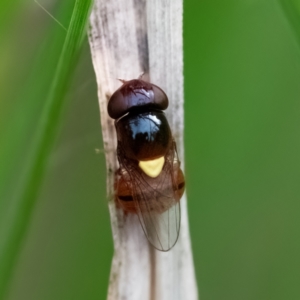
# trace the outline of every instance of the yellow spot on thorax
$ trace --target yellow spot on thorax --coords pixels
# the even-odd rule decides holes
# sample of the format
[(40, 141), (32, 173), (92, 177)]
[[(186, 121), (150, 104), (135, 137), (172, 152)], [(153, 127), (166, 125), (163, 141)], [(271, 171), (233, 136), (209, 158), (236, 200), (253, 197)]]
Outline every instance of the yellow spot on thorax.
[(139, 166), (144, 172), (144, 173), (150, 177), (154, 178), (158, 176), (161, 172), (164, 165), (165, 159), (163, 155), (162, 157), (161, 157), (157, 159), (146, 161), (139, 161)]

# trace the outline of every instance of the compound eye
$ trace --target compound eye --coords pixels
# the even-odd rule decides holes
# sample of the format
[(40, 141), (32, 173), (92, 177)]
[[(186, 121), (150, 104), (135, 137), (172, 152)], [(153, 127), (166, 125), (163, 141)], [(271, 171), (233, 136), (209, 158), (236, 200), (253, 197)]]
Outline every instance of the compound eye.
[(128, 112), (135, 110), (142, 110), (146, 108), (153, 109), (165, 110), (168, 106), (168, 99), (166, 95), (162, 89), (157, 86), (147, 82), (140, 80), (131, 80), (123, 83), (123, 84), (111, 97), (108, 103), (108, 113), (111, 118), (115, 119), (119, 119)]
[(109, 101), (107, 109), (108, 111), (109, 116), (114, 119), (118, 119), (119, 118), (126, 113), (123, 112), (127, 109), (124, 106), (124, 96), (119, 88), (113, 95), (112, 95)]
[(154, 96), (154, 101), (157, 106), (157, 108), (162, 109), (160, 110), (165, 110), (168, 106), (169, 103), (168, 98), (164, 91), (156, 85), (152, 84), (152, 88)]

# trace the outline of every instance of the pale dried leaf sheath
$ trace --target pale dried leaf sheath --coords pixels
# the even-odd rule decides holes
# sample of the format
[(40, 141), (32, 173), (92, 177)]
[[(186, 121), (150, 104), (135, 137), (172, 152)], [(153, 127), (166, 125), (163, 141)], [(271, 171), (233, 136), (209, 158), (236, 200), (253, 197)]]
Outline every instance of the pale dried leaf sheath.
[(183, 164), (183, 78), (182, 69), (183, 65), (182, 48), (182, 0), (154, 0), (150, 1), (142, 0), (95, 0), (95, 5), (91, 15), (91, 26), (89, 36), (93, 62), (98, 84), (98, 93), (101, 116), (101, 120), (107, 167), (107, 186), (115, 252), (113, 258), (108, 295), (108, 299), (113, 300), (119, 299), (138, 300), (191, 300), (198, 299), (190, 242), (185, 195), (181, 200), (182, 215), (181, 224), (181, 230), (178, 242), (172, 250), (164, 253), (153, 249), (147, 242), (137, 217), (132, 215), (124, 216), (122, 211), (116, 210), (113, 198), (114, 171), (118, 168), (116, 157), (116, 137), (113, 121), (107, 114), (107, 99), (120, 85), (116, 78), (129, 80), (137, 77), (144, 71), (150, 76), (152, 82), (163, 88), (169, 97), (170, 105), (166, 113), (175, 138), (177, 142), (178, 152)]

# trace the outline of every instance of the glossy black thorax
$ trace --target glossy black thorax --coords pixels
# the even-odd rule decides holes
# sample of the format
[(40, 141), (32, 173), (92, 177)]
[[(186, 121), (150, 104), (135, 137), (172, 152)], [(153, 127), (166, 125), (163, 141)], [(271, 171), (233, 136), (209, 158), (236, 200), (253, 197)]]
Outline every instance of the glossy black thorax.
[(142, 110), (134, 110), (115, 122), (119, 147), (121, 147), (125, 156), (128, 158), (138, 161), (152, 160), (165, 155), (171, 147), (172, 139), (171, 131), (167, 120), (164, 113), (159, 110), (152, 110), (148, 111)]

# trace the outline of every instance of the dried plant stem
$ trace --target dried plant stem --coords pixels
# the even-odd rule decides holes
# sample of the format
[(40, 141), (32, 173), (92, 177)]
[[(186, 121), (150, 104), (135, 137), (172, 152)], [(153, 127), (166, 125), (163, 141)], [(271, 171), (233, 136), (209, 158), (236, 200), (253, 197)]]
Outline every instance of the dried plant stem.
[(165, 90), (170, 100), (170, 105), (166, 113), (175, 138), (177, 142), (178, 152), (182, 162), (184, 153), (183, 142), (183, 78), (182, 69), (183, 65), (182, 48), (182, 0), (155, 0), (151, 1), (141, 0), (96, 0), (94, 8), (90, 19), (91, 25), (89, 36), (93, 62), (97, 78), (102, 130), (107, 167), (107, 186), (114, 244), (114, 254), (111, 272), (108, 299), (150, 300), (155, 299), (173, 300), (180, 299), (191, 300), (198, 299), (190, 242), (186, 204), (186, 196), (181, 199), (182, 212), (181, 231), (179, 239), (176, 245), (171, 251), (164, 253), (154, 250), (148, 243), (143, 233), (137, 217), (133, 215), (123, 215), (122, 211), (116, 209), (113, 199), (114, 172), (117, 168), (116, 151), (116, 138), (113, 120), (109, 118), (106, 111), (108, 98), (120, 85), (116, 78), (132, 79), (145, 72), (152, 82), (157, 84)]

